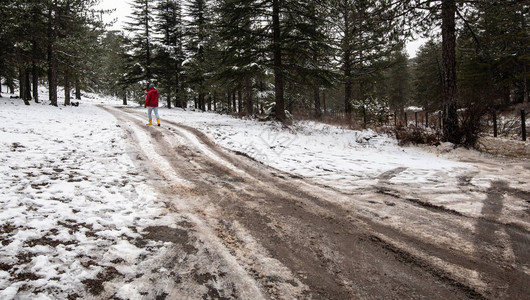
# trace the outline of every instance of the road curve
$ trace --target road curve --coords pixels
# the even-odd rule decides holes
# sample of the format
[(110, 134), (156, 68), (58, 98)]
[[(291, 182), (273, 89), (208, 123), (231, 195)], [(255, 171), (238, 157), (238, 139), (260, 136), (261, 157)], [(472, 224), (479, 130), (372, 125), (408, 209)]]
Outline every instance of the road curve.
[[(376, 186), (352, 192), (345, 192), (270, 168), (243, 155), (219, 147), (198, 130), (178, 123), (165, 121), (161, 127), (143, 125), (145, 117), (135, 109), (102, 107), (118, 119), (131, 147), (131, 155), (140, 167), (157, 179), (152, 182), (159, 192), (158, 197), (167, 203), (168, 209), (185, 214), (189, 220), (184, 231), (151, 228), (144, 233), (146, 238), (173, 241), (188, 258), (204, 259), (214, 265), (223, 262), (216, 271), (200, 272), (181, 256), (171, 253), (159, 264), (171, 270), (161, 284), (157, 274), (146, 272), (137, 281), (151, 288), (146, 297), (157, 295), (175, 296), (191, 295), (190, 284), (204, 287), (202, 297), (216, 299), (246, 299), (250, 298), (303, 299), (530, 299), (530, 234), (526, 228), (498, 222), (493, 216), (509, 189), (504, 182), (498, 181), (489, 189), (483, 217), (475, 218), (407, 196), (406, 188), (397, 189), (387, 182), (404, 169), (382, 173)], [(498, 240), (493, 234), (500, 231), (506, 239)], [(521, 198), (529, 195), (514, 191)]]

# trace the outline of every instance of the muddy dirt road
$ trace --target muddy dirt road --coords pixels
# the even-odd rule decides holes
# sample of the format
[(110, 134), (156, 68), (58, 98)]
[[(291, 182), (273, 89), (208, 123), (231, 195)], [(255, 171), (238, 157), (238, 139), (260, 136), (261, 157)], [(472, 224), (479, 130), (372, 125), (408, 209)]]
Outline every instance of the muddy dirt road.
[[(269, 168), (246, 157), (218, 147), (199, 131), (176, 123), (166, 122), (160, 127), (143, 125), (144, 117), (134, 110), (105, 108), (118, 119), (130, 143), (130, 154), (151, 179), (160, 200), (166, 203), (168, 213), (181, 216), (174, 228), (167, 227), (147, 228), (143, 234), (145, 240), (159, 240), (173, 243), (172, 250), (162, 254), (157, 265), (142, 266), (143, 270), (132, 282), (146, 299), (175, 299), (184, 297), (210, 299), (465, 299), (529, 299), (530, 295), (530, 196), (528, 188), (512, 187), (507, 181), (493, 179), (488, 188), (480, 188), (470, 184), (474, 174), (460, 177), (455, 193), (482, 203), (475, 213), (466, 213), (450, 207), (459, 201), (447, 195), (448, 205), (431, 204), (428, 198), (439, 192), (434, 189), (423, 192), (421, 185), (399, 186), (390, 182), (393, 177), (407, 170), (400, 168), (381, 174), (377, 184), (368, 188), (346, 191), (319, 184)], [(516, 221), (505, 215), (508, 207)]]

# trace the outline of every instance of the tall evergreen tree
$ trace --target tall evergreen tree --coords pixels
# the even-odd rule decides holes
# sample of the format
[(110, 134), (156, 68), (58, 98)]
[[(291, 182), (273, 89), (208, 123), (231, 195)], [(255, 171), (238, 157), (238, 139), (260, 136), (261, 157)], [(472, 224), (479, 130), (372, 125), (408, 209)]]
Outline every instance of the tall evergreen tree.
[(173, 91), (175, 94), (175, 105), (181, 107), (181, 93), (181, 83), (182, 63), (184, 59), (183, 44), (183, 34), (184, 26), (182, 17), (181, 2), (176, 0), (159, 0), (157, 7), (157, 16), (155, 20), (155, 30), (160, 34), (156, 41), (156, 56), (154, 60), (155, 70), (159, 76), (159, 81), (164, 91), (167, 95), (167, 107), (171, 108), (171, 96)]
[(187, 80), (197, 95), (197, 105), (199, 109), (206, 110), (206, 97), (208, 90), (206, 83), (209, 75), (207, 71), (208, 67), (206, 61), (206, 56), (210, 46), (208, 39), (210, 33), (211, 25), (209, 17), (209, 2), (205, 0), (191, 0), (187, 8), (190, 20), (187, 26), (187, 49), (189, 57), (186, 67), (186, 74)]
[(371, 77), (389, 66), (388, 61), (391, 54), (403, 47), (403, 16), (400, 15), (401, 11), (387, 1), (380, 1), (364, 0), (360, 1), (346, 0), (333, 0), (334, 21), (339, 38), (337, 42), (340, 53), (344, 85), (344, 109), (347, 114), (352, 113), (352, 106), (354, 82), (357, 82), (357, 94), (359, 99), (364, 99), (369, 92), (368, 88), (371, 84)]
[(402, 52), (396, 52), (391, 59), (391, 66), (389, 70), (389, 76), (388, 80), (389, 82), (388, 101), (391, 108), (399, 111), (403, 111), (405, 106), (410, 105), (411, 85), (410, 79), (411, 77), (411, 73), (409, 67), (409, 60), (407, 54)]
[(222, 47), (221, 68), (218, 73), (219, 78), (227, 78), (227, 80), (221, 80), (223, 84), (235, 89), (244, 89), (246, 100), (246, 111), (247, 115), (252, 114), (252, 84), (258, 77), (263, 76), (266, 65), (265, 47), (264, 36), (265, 38), (264, 27), (260, 22), (263, 20), (264, 11), (256, 1), (250, 0), (241, 1), (229, 0), (222, 0), (218, 5), (220, 11), (220, 15), (217, 24), (220, 28), (220, 36), (222, 40)]
[(132, 34), (129, 61), (130, 65), (128, 69), (127, 81), (131, 83), (137, 82), (141, 82), (145, 84), (154, 79), (152, 71), (152, 53), (153, 33), (155, 9), (155, 3), (148, 0), (135, 0), (131, 2), (132, 10), (132, 14), (130, 17), (131, 21), (126, 23), (125, 29)]
[(427, 43), (420, 47), (412, 67), (413, 71), (413, 97), (415, 105), (422, 106), (426, 111), (440, 110), (442, 102), (441, 50), (441, 44), (430, 39)]

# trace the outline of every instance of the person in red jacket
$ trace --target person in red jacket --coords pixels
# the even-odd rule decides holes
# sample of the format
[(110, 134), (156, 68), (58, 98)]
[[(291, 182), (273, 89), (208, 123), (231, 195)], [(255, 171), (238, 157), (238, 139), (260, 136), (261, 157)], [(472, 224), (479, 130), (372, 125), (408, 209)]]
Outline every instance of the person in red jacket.
[(147, 107), (148, 109), (149, 122), (145, 125), (152, 125), (152, 111), (154, 111), (157, 121), (157, 125), (160, 126), (160, 121), (158, 111), (158, 97), (159, 95), (153, 83), (150, 83), (147, 92), (146, 100), (143, 108)]

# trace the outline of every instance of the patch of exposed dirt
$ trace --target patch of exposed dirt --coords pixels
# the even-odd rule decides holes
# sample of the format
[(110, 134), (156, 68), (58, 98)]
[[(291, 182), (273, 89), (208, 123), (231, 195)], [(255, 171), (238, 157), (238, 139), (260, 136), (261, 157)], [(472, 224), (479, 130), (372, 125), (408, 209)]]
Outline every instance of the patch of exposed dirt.
[(187, 254), (191, 254), (196, 252), (197, 250), (194, 246), (190, 244), (188, 232), (184, 230), (176, 228), (172, 228), (165, 226), (155, 226), (151, 227), (148, 227), (143, 230), (147, 233), (143, 234), (143, 236), (146, 239), (158, 241), (169, 242), (179, 245)]
[(89, 293), (96, 296), (101, 294), (104, 290), (104, 283), (112, 280), (121, 275), (114, 267), (107, 267), (97, 275), (95, 279), (87, 279), (82, 281), (86, 288)]
[[(203, 241), (208, 238), (222, 243), (219, 249), (238, 264), (230, 272), (244, 272), (267, 298), (362, 299), (368, 298), (431, 299), (518, 299), (530, 297), (530, 287), (523, 282), (530, 282), (530, 233), (522, 226), (510, 226), (500, 218), (508, 193), (516, 197), (526, 197), (528, 192), (501, 182), (492, 182), (492, 187), (485, 192), (473, 186), (473, 175), (459, 177), (456, 188), (467, 196), (484, 195), (482, 211), (478, 215), (465, 213), (445, 205), (432, 203), (421, 195), (421, 190), (393, 186), (390, 180), (406, 169), (400, 168), (381, 174), (377, 185), (372, 188), (348, 193), (324, 187), (264, 166), (246, 156), (221, 149), (198, 130), (177, 123), (165, 122), (167, 128), (130, 126), (142, 132), (171, 169), (156, 167), (158, 162), (145, 153), (131, 154), (142, 159), (139, 164), (152, 167), (167, 180), (167, 186), (159, 189), (161, 198), (177, 204), (168, 208), (186, 207), (186, 211), (212, 230), (215, 236), (202, 235)], [(211, 252), (196, 245), (190, 246), (196, 223), (188, 228), (151, 227), (144, 230), (143, 239), (171, 242), (185, 249), (185, 253), (211, 259)], [(191, 269), (191, 280), (203, 288), (202, 297), (220, 299), (230, 296), (217, 286), (223, 283), (237, 284), (229, 276), (221, 277), (217, 274)], [(173, 286), (158, 295), (170, 295), (172, 288), (189, 294), (177, 269), (169, 272)], [(139, 122), (134, 111), (120, 111), (109, 109), (122, 123), (122, 127)], [(259, 262), (269, 261), (285, 272), (273, 274)], [(177, 177), (191, 184), (180, 188), (170, 180)], [(179, 260), (190, 265), (189, 257), (167, 257), (173, 262)], [(125, 129), (132, 144), (138, 142), (132, 131)], [(235, 299), (244, 291), (231, 289)]]

